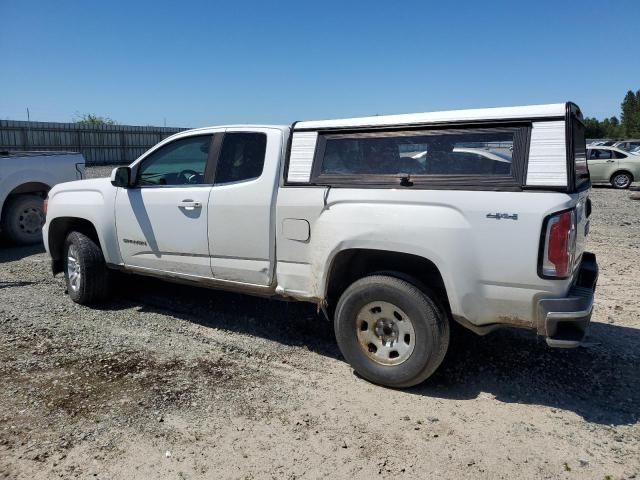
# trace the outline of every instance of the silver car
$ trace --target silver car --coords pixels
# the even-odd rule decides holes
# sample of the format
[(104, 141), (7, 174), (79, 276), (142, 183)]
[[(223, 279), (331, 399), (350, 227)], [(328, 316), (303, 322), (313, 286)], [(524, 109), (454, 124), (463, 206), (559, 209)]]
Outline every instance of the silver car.
[(640, 178), (640, 156), (635, 155), (616, 147), (611, 147), (599, 146), (587, 148), (587, 156), (590, 175), (592, 183), (610, 183), (614, 188), (625, 189), (629, 187), (634, 180)]

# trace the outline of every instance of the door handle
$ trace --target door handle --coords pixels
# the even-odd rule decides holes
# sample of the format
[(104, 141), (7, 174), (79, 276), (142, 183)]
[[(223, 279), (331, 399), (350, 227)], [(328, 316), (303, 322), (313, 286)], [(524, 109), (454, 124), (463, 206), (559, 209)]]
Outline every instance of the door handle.
[(190, 210), (202, 208), (202, 203), (200, 202), (195, 201), (191, 200), (182, 200), (184, 201), (178, 203), (177, 205), (179, 208), (183, 208), (187, 210)]
[(607, 160), (606, 163), (615, 163), (615, 161), (613, 160)]

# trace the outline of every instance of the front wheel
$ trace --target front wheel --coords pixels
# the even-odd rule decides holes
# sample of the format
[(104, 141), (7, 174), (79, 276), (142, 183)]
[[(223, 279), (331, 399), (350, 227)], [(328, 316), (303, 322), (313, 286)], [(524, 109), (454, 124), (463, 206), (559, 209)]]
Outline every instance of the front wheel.
[(64, 273), (68, 294), (74, 302), (84, 305), (99, 303), (107, 298), (109, 293), (109, 273), (100, 247), (90, 238), (82, 233), (74, 231), (67, 236), (65, 243)]
[(633, 180), (632, 176), (628, 173), (624, 172), (617, 172), (612, 176), (611, 181), (612, 186), (617, 189), (625, 189), (629, 188)]
[(359, 375), (372, 382), (394, 388), (409, 387), (420, 383), (432, 375), (444, 359), (449, 343), (449, 324), (447, 315), (429, 295), (408, 281), (385, 275), (372, 275), (354, 282), (341, 296), (336, 309), (334, 324), (337, 341), (342, 354)]

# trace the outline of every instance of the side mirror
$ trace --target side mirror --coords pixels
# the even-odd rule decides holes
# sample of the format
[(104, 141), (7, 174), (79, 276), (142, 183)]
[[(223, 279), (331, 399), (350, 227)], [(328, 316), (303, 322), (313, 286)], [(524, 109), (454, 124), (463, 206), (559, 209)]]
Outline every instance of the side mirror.
[(131, 169), (128, 167), (118, 167), (113, 169), (111, 175), (111, 184), (117, 187), (126, 188), (130, 188), (131, 176)]

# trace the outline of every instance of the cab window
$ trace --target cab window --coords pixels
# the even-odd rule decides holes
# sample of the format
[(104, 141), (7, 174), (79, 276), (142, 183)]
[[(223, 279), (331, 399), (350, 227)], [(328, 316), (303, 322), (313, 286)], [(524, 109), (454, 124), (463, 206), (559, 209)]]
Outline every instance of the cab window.
[(179, 139), (165, 145), (148, 156), (143, 162), (139, 170), (136, 183), (140, 186), (165, 186), (205, 184), (205, 173), (212, 136), (207, 134)]
[(226, 133), (223, 142), (216, 169), (215, 180), (215, 185), (235, 182), (246, 181), (258, 178), (262, 173), (264, 164), (267, 138), (265, 134), (252, 132), (238, 132), (234, 133)]

